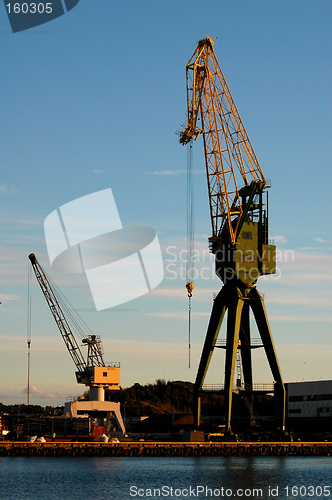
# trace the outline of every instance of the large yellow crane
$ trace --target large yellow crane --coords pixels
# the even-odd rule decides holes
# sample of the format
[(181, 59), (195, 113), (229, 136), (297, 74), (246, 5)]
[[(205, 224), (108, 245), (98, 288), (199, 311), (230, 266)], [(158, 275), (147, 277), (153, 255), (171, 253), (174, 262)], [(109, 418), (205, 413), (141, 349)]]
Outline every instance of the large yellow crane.
[(186, 68), (187, 82), (187, 121), (180, 135), (180, 143), (185, 145), (202, 134), (204, 149), (213, 237), (209, 238), (211, 252), (215, 255), (216, 273), (224, 285), (215, 299), (194, 387), (194, 409), (196, 429), (200, 420), (200, 397), (214, 348), (223, 346), (218, 339), (219, 331), (227, 309), (227, 336), (224, 345), (226, 352), (224, 389), (226, 409), (226, 426), (229, 431), (231, 425), (231, 416), (234, 375), (237, 357), (241, 353), (244, 382), (244, 391), (251, 407), (253, 390), (251, 349), (258, 346), (250, 336), (250, 325), (249, 310), (253, 312), (274, 380), (274, 390), (277, 407), (276, 413), (279, 425), (284, 428), (285, 410), (285, 390), (262, 297), (257, 290), (255, 284), (259, 276), (276, 273), (275, 255), (277, 249), (268, 242), (268, 200), (266, 188), (270, 187), (264, 176), (215, 54), (211, 37), (200, 41)]

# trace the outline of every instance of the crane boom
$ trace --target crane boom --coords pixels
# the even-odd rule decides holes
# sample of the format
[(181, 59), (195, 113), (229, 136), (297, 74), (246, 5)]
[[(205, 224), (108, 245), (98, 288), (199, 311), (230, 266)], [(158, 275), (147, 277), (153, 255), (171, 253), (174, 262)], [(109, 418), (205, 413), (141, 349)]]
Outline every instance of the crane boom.
[(37, 280), (57, 325), (61, 335), (72, 358), (78, 371), (82, 372), (86, 371), (86, 363), (80, 348), (78, 345), (66, 318), (62, 310), (52, 287), (51, 286), (49, 281), (42, 268), (36, 258), (35, 254), (30, 254), (29, 257)]
[[(35, 275), (62, 337), (70, 355), (76, 367), (76, 378), (78, 383), (83, 383), (89, 386), (101, 386), (105, 387), (110, 386), (114, 389), (119, 388), (119, 363), (113, 363), (110, 367), (105, 367), (105, 363), (103, 357), (103, 351), (100, 336), (91, 334), (86, 334), (78, 323), (78, 318), (75, 318), (73, 314), (64, 302), (61, 307), (59, 300), (59, 296), (34, 254), (32, 252), (29, 256)], [(74, 325), (76, 330), (80, 332), (82, 344), (88, 348), (86, 361), (76, 339), (70, 323)], [(66, 308), (66, 313), (70, 320), (69, 322), (62, 308)], [(101, 371), (103, 369), (108, 371)]]
[[(202, 133), (203, 137), (206, 167), (208, 184), (213, 237), (220, 236), (226, 225), (229, 234), (231, 243), (235, 244), (240, 229), (240, 223), (243, 212), (240, 193), (237, 185), (236, 174), (238, 170), (244, 186), (248, 186), (252, 183), (266, 183), (266, 181), (232, 96), (220, 67), (213, 48), (213, 42), (211, 38), (205, 38), (199, 42), (197, 47), (186, 68), (187, 86), (187, 123), (180, 135), (180, 143), (187, 144), (191, 139), (195, 139)], [(201, 117), (201, 128), (196, 124)]]

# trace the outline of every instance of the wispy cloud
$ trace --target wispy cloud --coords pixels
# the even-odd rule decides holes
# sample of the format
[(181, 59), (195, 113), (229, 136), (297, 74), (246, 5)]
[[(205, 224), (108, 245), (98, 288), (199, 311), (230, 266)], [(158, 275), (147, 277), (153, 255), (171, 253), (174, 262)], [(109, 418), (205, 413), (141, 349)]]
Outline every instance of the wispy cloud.
[(314, 239), (313, 237), (313, 240), (318, 242), (321, 243), (328, 243), (328, 241), (321, 238), (319, 238), (315, 237)]
[(102, 174), (106, 172), (103, 170), (95, 169), (90, 171), (89, 172), (89, 173), (100, 174)]
[[(50, 393), (45, 392), (45, 391), (34, 386), (30, 386), (30, 394), (31, 394), (38, 398), (48, 398), (52, 399), (61, 398), (67, 398), (69, 394), (65, 394), (58, 392), (56, 394)], [(27, 392), (27, 388), (23, 389), (22, 394), (26, 394)]]
[[(18, 227), (19, 225), (34, 226), (43, 225), (43, 221), (38, 221), (28, 220), (17, 218), (0, 218), (0, 222), (11, 225), (11, 226), (15, 225)], [(34, 236), (30, 238), (35, 238)]]
[(312, 317), (300, 316), (274, 315), (270, 315), (269, 318), (270, 321), (289, 322), (295, 322), (299, 323), (303, 322), (308, 323), (308, 322), (317, 323), (331, 323), (332, 321), (332, 316), (320, 317)]
[[(179, 169), (175, 170), (167, 170), (159, 171), (149, 172), (150, 175), (172, 176), (174, 176), (187, 173), (187, 170), (185, 169)], [(193, 173), (203, 174), (205, 172), (202, 170), (194, 170)]]
[[(148, 313), (145, 315), (149, 316), (152, 316), (162, 318), (174, 318), (182, 320), (188, 320), (188, 312), (184, 311), (177, 311), (173, 312), (164, 312)], [(205, 317), (210, 315), (210, 312), (191, 312), (192, 316), (200, 317), (204, 316)]]
[(310, 295), (306, 295), (305, 292), (301, 295), (294, 296), (294, 293), (290, 292), (289, 290), (285, 290), (282, 295), (276, 296), (272, 291), (268, 295), (268, 302), (273, 303), (289, 305), (296, 305), (305, 306), (313, 308), (317, 308), (330, 307), (331, 301), (329, 297), (313, 297)]
[(17, 191), (16, 188), (12, 187), (8, 187), (8, 186), (4, 184), (0, 184), (0, 194), (2, 193), (11, 194), (16, 192)]
[(9, 294), (0, 294), (0, 302), (5, 302), (21, 300), (21, 296), (17, 295)]
[(170, 176), (175, 176), (181, 174), (186, 173), (186, 170), (184, 169), (179, 169), (177, 170), (170, 170), (156, 171), (149, 173), (152, 175)]
[(277, 236), (272, 236), (271, 239), (274, 240), (275, 243), (287, 243), (287, 240), (285, 236), (281, 235), (275, 235)]
[(175, 288), (157, 288), (152, 291), (149, 295), (150, 297), (157, 296), (168, 297), (177, 298), (181, 298), (186, 297), (186, 293), (182, 287), (176, 287), (178, 288), (173, 287)]

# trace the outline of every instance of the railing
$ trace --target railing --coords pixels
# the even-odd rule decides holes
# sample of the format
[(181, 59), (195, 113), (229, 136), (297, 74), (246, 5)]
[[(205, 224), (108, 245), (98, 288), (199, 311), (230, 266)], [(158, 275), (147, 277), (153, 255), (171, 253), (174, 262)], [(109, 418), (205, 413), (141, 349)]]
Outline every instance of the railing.
[[(251, 338), (250, 341), (250, 346), (255, 347), (263, 347), (263, 344), (261, 339), (259, 338)], [(215, 347), (226, 347), (226, 339), (218, 339), (215, 344)], [(241, 340), (239, 340), (238, 346), (241, 347)]]
[[(252, 384), (252, 386), (247, 385), (247, 390), (267, 392), (274, 392), (274, 384)], [(224, 390), (224, 384), (204, 384), (201, 389), (202, 391), (207, 392), (219, 392)], [(244, 390), (244, 384), (240, 387), (234, 387), (233, 390), (236, 391), (240, 390)]]

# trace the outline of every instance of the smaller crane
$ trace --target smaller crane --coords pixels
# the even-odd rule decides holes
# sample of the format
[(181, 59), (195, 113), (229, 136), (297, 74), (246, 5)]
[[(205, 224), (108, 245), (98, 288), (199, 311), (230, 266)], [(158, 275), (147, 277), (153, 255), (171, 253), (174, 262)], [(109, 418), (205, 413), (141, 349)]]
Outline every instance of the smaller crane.
[[(75, 313), (67, 301), (54, 284), (51, 285), (50, 279), (46, 274), (33, 252), (28, 257), (31, 262), (34, 273), (67, 348), (70, 355), (76, 367), (76, 381), (90, 387), (89, 401), (78, 401), (71, 404), (69, 409), (67, 402), (65, 409), (73, 416), (91, 411), (114, 412), (117, 422), (123, 433), (125, 432), (124, 426), (119, 408), (120, 403), (114, 403), (106, 402), (104, 393), (105, 389), (120, 390), (120, 362), (115, 362), (106, 367), (103, 357), (103, 349), (101, 339), (99, 335), (94, 335), (90, 330), (87, 334), (88, 327), (75, 311)], [(81, 338), (82, 346), (87, 347), (87, 355), (86, 360), (73, 332), (73, 329)]]

